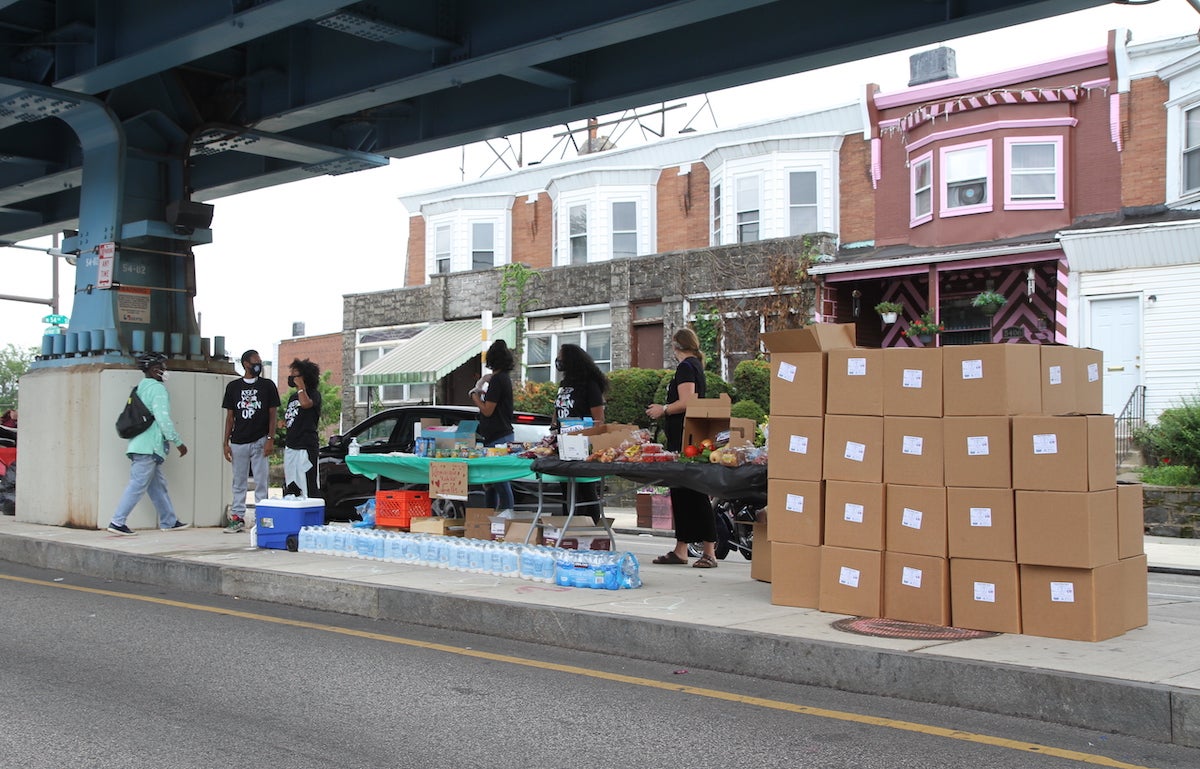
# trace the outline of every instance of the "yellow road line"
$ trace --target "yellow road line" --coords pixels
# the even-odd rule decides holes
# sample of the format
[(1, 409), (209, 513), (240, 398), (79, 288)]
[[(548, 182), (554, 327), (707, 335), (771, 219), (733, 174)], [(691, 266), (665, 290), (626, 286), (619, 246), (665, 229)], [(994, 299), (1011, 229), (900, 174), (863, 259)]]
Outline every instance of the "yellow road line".
[(699, 687), (677, 684), (580, 667), (518, 657), (370, 632), (152, 597), (0, 574), (0, 579), (113, 597), (293, 627), (320, 631), (527, 667), (553, 671), (742, 704), (817, 717), (901, 730), (1024, 752), (1046, 755), (1114, 769), (1154, 769), (1149, 767), (1127, 763), (1103, 756), (1076, 751), (924, 724), (814, 707)]

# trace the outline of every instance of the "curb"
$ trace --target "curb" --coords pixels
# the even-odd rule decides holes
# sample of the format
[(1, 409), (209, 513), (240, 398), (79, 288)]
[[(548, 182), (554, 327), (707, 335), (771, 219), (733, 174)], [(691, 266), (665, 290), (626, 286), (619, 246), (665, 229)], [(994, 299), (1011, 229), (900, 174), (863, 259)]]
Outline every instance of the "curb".
[(166, 558), (0, 534), (0, 550), (5, 560), (29, 566), (216, 595), (225, 595), (379, 619), (386, 619), (586, 651), (865, 694), (917, 701), (1039, 720), (1192, 747), (1200, 747), (1200, 693), (1162, 685), (951, 658), (911, 654), (824, 641), (499, 601), (232, 566), (178, 561)]

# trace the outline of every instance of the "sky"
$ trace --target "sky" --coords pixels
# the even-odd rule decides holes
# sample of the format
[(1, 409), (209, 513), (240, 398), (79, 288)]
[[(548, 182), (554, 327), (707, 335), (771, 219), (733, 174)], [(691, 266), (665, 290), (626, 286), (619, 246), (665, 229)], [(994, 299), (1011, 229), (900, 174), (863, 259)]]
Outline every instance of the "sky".
[[(230, 356), (255, 347), (265, 360), (274, 360), (278, 341), (292, 337), (293, 323), (303, 323), (306, 336), (342, 331), (342, 294), (385, 290), (403, 285), (409, 214), (397, 199), (401, 196), (482, 177), (495, 155), (486, 145), (478, 144), (393, 161), (386, 167), (334, 177), (324, 177), (214, 200), (213, 243), (195, 248), (198, 289), (195, 304), (203, 337), (224, 336)], [(958, 76), (972, 77), (1063, 55), (1104, 47), (1108, 29), (1129, 28), (1135, 44), (1198, 32), (1200, 15), (1186, 0), (1163, 0), (1145, 5), (1109, 5), (943, 43), (955, 49)], [(666, 114), (668, 136), (689, 123), (700, 131), (758, 122), (858, 101), (866, 83), (878, 83), (886, 93), (907, 87), (909, 50), (707, 94), (691, 97), (675, 100), (688, 105)], [(51, 257), (32, 251), (0, 248), (0, 294), (49, 299), (51, 292)], [(0, 300), (0, 346), (39, 347), (49, 305)], [(553, 135), (564, 129), (559, 125), (523, 135), (526, 161), (560, 156)], [(61, 262), (61, 314), (70, 315), (75, 270)], [(614, 137), (621, 148), (642, 142), (638, 130)], [(49, 238), (27, 244), (49, 247)]]

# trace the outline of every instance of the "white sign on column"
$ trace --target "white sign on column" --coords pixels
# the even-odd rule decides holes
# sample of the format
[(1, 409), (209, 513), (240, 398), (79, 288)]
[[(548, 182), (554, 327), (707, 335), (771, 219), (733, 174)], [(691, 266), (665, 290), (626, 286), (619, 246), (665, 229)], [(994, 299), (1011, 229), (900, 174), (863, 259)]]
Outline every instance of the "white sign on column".
[(100, 289), (112, 289), (115, 255), (115, 244), (111, 242), (101, 244), (97, 247), (98, 261), (98, 269), (96, 287)]

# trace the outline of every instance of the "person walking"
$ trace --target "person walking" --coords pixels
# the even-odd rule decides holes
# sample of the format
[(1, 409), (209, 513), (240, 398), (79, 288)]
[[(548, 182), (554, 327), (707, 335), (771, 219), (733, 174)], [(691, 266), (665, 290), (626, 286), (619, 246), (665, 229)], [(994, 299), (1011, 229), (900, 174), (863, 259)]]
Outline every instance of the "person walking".
[(277, 411), (280, 401), (277, 387), (273, 381), (261, 376), (263, 369), (261, 357), (256, 350), (250, 349), (243, 353), (241, 360), (244, 376), (227, 384), (221, 407), (226, 411), (223, 447), (224, 459), (232, 464), (232, 499), (226, 533), (236, 533), (245, 530), (246, 499), (249, 474), (254, 476), (256, 504), (267, 498), (269, 489), (269, 457), (274, 450), (274, 435)]
[[(609, 379), (584, 349), (577, 344), (568, 343), (561, 345), (554, 366), (563, 375), (556, 397), (551, 427), (552, 432), (559, 433), (564, 420), (575, 418), (591, 418), (593, 427), (604, 425), (605, 419), (605, 398), (609, 389)], [(575, 506), (586, 510), (595, 523), (599, 523), (603, 512), (600, 502), (600, 482), (577, 482)], [(568, 484), (564, 483), (564, 499)]]
[(319, 366), (308, 359), (301, 360), (296, 357), (290, 365), (287, 382), (290, 388), (295, 388), (286, 405), (284, 418), (286, 430), (284, 462), (285, 478), (285, 493), (304, 498), (314, 495), (319, 487), (317, 468), (319, 441), (318, 425), (321, 412), (322, 398), (319, 391), (320, 375)]
[[(481, 377), (469, 394), (473, 404), (481, 411), (477, 431), (480, 439), (486, 447), (506, 445), (514, 440), (513, 417), (513, 390), (510, 373), (515, 365), (514, 357), (506, 342), (502, 338), (492, 343), (485, 355), (485, 366), (493, 373)], [(492, 484), (485, 484), (486, 504), (490, 505), (498, 514), (511, 516), (514, 505), (514, 498), (511, 483), (504, 481)]]
[[(645, 412), (651, 419), (663, 419), (668, 451), (678, 452), (682, 450), (684, 419), (688, 404), (695, 399), (704, 397), (706, 390), (703, 356), (697, 335), (690, 329), (682, 329), (675, 332), (672, 338), (672, 346), (678, 365), (668, 388), (666, 404), (652, 404)], [(716, 530), (715, 516), (709, 497), (704, 493), (687, 488), (671, 487), (670, 493), (676, 536), (676, 545), (672, 551), (653, 559), (654, 564), (686, 565), (689, 542), (702, 542), (703, 555), (692, 564), (696, 568), (715, 568), (718, 564), (715, 554)]]
[(137, 359), (138, 366), (144, 372), (144, 377), (137, 387), (137, 394), (153, 415), (154, 420), (143, 432), (127, 440), (126, 455), (131, 463), (130, 480), (118, 503), (107, 529), (116, 534), (131, 536), (136, 533), (127, 525), (127, 518), (144, 494), (148, 494), (156, 510), (160, 530), (175, 531), (188, 528), (189, 524), (179, 521), (169, 496), (165, 474), (162, 467), (173, 442), (176, 446), (180, 457), (186, 456), (188, 450), (173, 423), (170, 412), (170, 398), (164, 383), (169, 379), (165, 363), (166, 357), (160, 353), (146, 353)]

